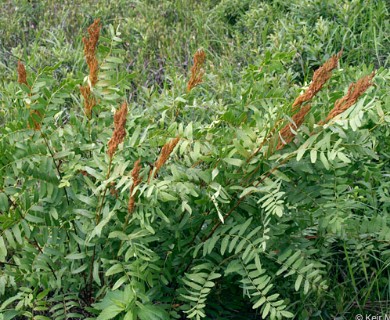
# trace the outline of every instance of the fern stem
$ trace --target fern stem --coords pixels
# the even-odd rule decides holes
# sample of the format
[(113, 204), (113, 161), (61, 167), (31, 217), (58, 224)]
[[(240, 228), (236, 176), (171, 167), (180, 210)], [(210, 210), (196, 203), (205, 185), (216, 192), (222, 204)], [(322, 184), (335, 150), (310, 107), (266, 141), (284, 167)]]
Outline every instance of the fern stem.
[[(33, 240), (36, 247), (41, 254), (44, 255), (43, 251), (35, 237), (33, 237)], [(46, 263), (47, 265), (51, 271), (55, 279), (58, 280), (57, 275), (56, 275), (54, 270), (51, 265), (47, 262)]]

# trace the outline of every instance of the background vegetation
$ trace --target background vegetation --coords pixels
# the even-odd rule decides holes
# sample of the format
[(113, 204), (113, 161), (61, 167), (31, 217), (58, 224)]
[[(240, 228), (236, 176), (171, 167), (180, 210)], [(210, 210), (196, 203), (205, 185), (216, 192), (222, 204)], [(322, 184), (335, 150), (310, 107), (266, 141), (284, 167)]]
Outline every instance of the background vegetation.
[[(351, 319), (357, 314), (384, 314), (390, 310), (390, 144), (390, 70), (390, 34), (389, 3), (383, 0), (353, 1), (292, 0), (288, 1), (219, 0), (137, 1), (42, 1), (6, 0), (0, 7), (0, 305), (0, 319), (280, 319)], [(315, 71), (342, 48), (343, 52), (331, 78), (310, 101), (311, 109), (300, 127), (295, 125), (293, 101), (309, 87)], [(354, 83), (375, 71), (372, 84), (352, 107), (323, 125), (319, 125)], [(90, 64), (86, 63), (83, 38), (97, 17), (102, 25), (95, 55), (98, 62), (98, 82), (92, 84)], [(187, 90), (194, 55), (200, 47), (206, 52), (201, 84)], [(292, 141), (284, 146), (282, 128), (294, 133)], [(89, 98), (95, 100), (90, 117), (84, 105)], [(26, 67), (26, 80), (21, 79), (21, 67), (18, 60)], [(80, 86), (91, 89), (91, 95), (81, 95)]]

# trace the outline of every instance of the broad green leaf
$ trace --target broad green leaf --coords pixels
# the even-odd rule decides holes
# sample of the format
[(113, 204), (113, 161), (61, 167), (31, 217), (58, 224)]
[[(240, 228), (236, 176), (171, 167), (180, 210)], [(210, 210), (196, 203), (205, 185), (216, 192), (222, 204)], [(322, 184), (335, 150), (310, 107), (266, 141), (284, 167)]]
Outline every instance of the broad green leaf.
[(265, 319), (266, 319), (266, 318), (269, 313), (271, 306), (271, 304), (270, 303), (266, 303), (266, 304), (263, 310), (262, 314), (262, 318)]
[(71, 272), (73, 274), (78, 274), (82, 272), (88, 268), (90, 266), (86, 263), (77, 268), (76, 269), (72, 269)]
[(310, 158), (312, 163), (315, 163), (317, 159), (317, 149), (312, 149), (310, 152)]
[(337, 152), (337, 157), (342, 161), (345, 163), (351, 163), (351, 161), (345, 154), (341, 152)]
[(247, 188), (243, 190), (243, 191), (240, 195), (239, 197), (242, 198), (246, 196), (251, 193), (256, 192), (257, 192), (260, 190), (256, 187), (247, 187)]
[(300, 287), (301, 283), (303, 279), (303, 276), (300, 274), (299, 274), (296, 280), (295, 285), (295, 290), (298, 291)]
[(307, 149), (306, 149), (302, 147), (298, 149), (297, 154), (297, 161), (300, 161), (302, 158)]
[(152, 304), (148, 303), (144, 304), (137, 302), (137, 307), (139, 308), (138, 315), (139, 319), (142, 320), (163, 320), (168, 319), (170, 318), (168, 314), (163, 308), (162, 306)]
[(106, 56), (105, 61), (114, 63), (119, 64), (123, 64), (123, 59), (122, 59), (118, 57), (107, 57)]
[(5, 259), (7, 255), (7, 249), (4, 241), (3, 236), (0, 236), (0, 262), (5, 262)]
[(99, 273), (99, 263), (98, 261), (94, 261), (93, 268), (93, 278), (96, 283), (100, 286), (101, 286), (101, 283)]
[(308, 280), (305, 280), (304, 287), (304, 294), (307, 294), (310, 288), (310, 284)]
[(9, 209), (8, 199), (6, 195), (2, 192), (0, 192), (0, 212), (7, 213)]
[(102, 311), (97, 318), (97, 320), (107, 320), (112, 319), (114, 318), (124, 310), (125, 309), (119, 306), (114, 304), (110, 306), (109, 306)]
[(118, 264), (120, 263), (116, 264), (112, 266), (107, 270), (105, 275), (108, 276), (110, 276), (124, 271), (122, 264)]
[(117, 290), (119, 288), (125, 283), (129, 280), (127, 275), (125, 275), (123, 276), (116, 281), (112, 288), (113, 291)]
[(321, 151), (320, 155), (320, 159), (326, 169), (329, 170), (330, 166), (328, 161), (323, 151), (322, 153)]
[(222, 241), (221, 244), (221, 255), (224, 255), (225, 252), (229, 243), (230, 236), (229, 238), (229, 236), (225, 236)]
[(244, 161), (239, 159), (233, 158), (225, 158), (222, 160), (229, 164), (239, 167), (241, 167), (244, 162), (242, 162)]
[(122, 42), (122, 39), (116, 36), (115, 35), (112, 39), (117, 42), (120, 43)]
[(137, 126), (134, 131), (129, 141), (129, 145), (130, 147), (134, 147), (139, 136), (140, 136), (141, 130), (141, 126)]
[(69, 254), (64, 258), (66, 259), (73, 260), (77, 260), (86, 258), (86, 254), (84, 253), (71, 253), (73, 254)]
[(279, 312), (282, 313), (280, 314), (286, 318), (294, 318), (294, 314), (288, 311), (284, 310), (283, 310)]
[(159, 197), (162, 201), (166, 202), (171, 201), (177, 201), (178, 199), (178, 198), (166, 192), (162, 191), (159, 192)]
[(127, 312), (123, 320), (135, 320), (134, 317), (134, 312), (131, 310)]

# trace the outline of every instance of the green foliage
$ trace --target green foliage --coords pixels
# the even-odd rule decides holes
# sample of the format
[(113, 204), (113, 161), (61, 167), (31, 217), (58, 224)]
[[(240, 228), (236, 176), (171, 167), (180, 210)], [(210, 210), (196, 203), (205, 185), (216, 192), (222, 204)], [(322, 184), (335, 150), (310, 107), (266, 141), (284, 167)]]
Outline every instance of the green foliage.
[[(367, 5), (357, 1), (342, 2), (290, 1), (288, 6), (282, 1), (156, 1), (78, 2), (78, 11), (66, 1), (48, 4), (61, 14), (53, 15), (38, 2), (17, 0), (14, 9), (8, 4), (1, 9), (0, 27), (4, 29), (0, 44), (5, 54), (0, 63), (0, 243), (0, 319), (261, 319), (350, 319), (354, 314), (387, 311), (381, 302), (389, 300), (390, 228), (389, 135), (390, 112), (388, 54), (388, 9), (384, 1), (372, 1)], [(281, 127), (292, 120), (291, 103), (311, 78), (314, 70), (343, 46), (345, 53), (331, 79), (311, 102), (312, 109), (292, 142), (279, 151), (275, 151)], [(86, 12), (102, 17), (103, 26), (98, 44), (99, 80), (92, 92), (97, 101), (90, 120), (85, 116), (79, 85), (88, 85), (80, 32), (91, 23), (82, 17)], [(348, 85), (372, 71), (377, 66), (374, 84), (357, 103), (324, 126), (317, 125), (348, 90)], [(124, 100), (128, 102), (126, 136), (111, 159), (107, 154), (107, 144), (112, 135), (114, 112)], [(187, 71), (196, 48), (203, 47), (208, 56), (204, 82), (186, 94)], [(155, 177), (151, 173), (164, 145), (177, 136), (181, 139)], [(26, 61), (28, 85), (16, 83), (16, 58)], [(43, 117), (40, 130), (33, 130), (38, 111)], [(131, 171), (140, 158), (139, 183)], [(128, 212), (129, 197), (135, 197), (134, 211)]]

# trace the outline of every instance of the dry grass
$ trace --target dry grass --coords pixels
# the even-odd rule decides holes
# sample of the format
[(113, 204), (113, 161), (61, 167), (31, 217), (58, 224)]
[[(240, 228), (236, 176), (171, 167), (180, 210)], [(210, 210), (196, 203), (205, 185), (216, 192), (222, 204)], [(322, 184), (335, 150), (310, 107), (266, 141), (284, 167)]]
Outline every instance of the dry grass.
[(119, 144), (122, 143), (126, 134), (125, 127), (126, 123), (127, 111), (127, 103), (125, 102), (124, 101), (120, 109), (115, 112), (114, 119), (114, 131), (112, 137), (108, 143), (108, 150), (107, 152), (111, 160), (115, 153)]
[(312, 99), (321, 89), (324, 85), (330, 78), (332, 74), (332, 70), (336, 68), (339, 60), (342, 54), (342, 49), (340, 52), (333, 56), (328, 60), (318, 69), (314, 72), (313, 79), (308, 88), (304, 93), (297, 97), (292, 106), (292, 110), (295, 111), (304, 103)]
[(194, 87), (203, 82), (203, 76), (205, 72), (203, 68), (206, 56), (204, 50), (200, 49), (195, 53), (194, 58), (194, 63), (191, 69), (191, 76), (189, 82), (188, 80), (187, 88), (187, 92), (191, 91)]

